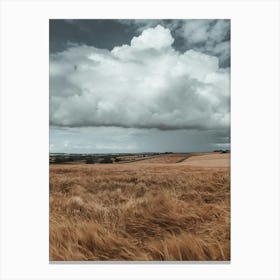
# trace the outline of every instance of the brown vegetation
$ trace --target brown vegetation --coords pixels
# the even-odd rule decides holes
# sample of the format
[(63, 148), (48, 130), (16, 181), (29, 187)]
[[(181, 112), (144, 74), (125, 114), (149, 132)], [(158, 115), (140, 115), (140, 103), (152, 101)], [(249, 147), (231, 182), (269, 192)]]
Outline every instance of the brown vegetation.
[(230, 183), (229, 168), (206, 168), (175, 163), (152, 164), (147, 161), (141, 163), (80, 165), (50, 165), (50, 260), (138, 260), (142, 261), (157, 260), (230, 260)]
[(159, 155), (143, 161), (139, 161), (138, 164), (157, 163), (166, 163), (164, 164), (172, 163), (176, 163), (180, 161), (181, 160), (185, 160), (183, 159), (187, 158), (187, 154), (178, 154), (166, 155), (162, 154), (164, 155)]

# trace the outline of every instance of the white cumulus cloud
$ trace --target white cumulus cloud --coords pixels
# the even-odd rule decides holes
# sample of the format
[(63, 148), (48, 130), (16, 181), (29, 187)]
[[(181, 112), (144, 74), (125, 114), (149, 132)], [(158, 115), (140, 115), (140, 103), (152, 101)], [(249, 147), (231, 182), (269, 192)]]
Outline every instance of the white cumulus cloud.
[[(158, 25), (156, 27), (144, 29), (140, 36), (132, 38), (130, 45), (117, 46), (110, 51), (88, 46), (75, 45), (64, 51), (50, 55), (50, 124), (57, 126), (82, 127), (91, 126), (112, 126), (141, 128), (180, 129), (193, 128), (202, 130), (206, 129), (229, 128), (229, 69), (219, 68), (219, 62), (217, 57), (204, 54), (194, 50), (189, 50), (181, 54), (172, 47), (174, 40), (169, 29)], [(215, 34), (222, 32), (223, 28), (218, 26)], [(199, 40), (199, 36), (198, 37), (192, 40)], [(217, 47), (217, 52), (221, 51)]]

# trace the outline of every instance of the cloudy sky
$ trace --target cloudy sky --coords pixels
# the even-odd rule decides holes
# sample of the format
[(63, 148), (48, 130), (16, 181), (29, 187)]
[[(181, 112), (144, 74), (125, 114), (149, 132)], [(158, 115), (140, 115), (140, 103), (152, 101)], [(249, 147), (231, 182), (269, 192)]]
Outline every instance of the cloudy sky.
[(230, 142), (230, 20), (223, 20), (192, 19), (187, 20), (50, 20), (50, 152), (88, 153), (149, 152), (176, 152), (209, 151), (217, 149), (229, 149)]

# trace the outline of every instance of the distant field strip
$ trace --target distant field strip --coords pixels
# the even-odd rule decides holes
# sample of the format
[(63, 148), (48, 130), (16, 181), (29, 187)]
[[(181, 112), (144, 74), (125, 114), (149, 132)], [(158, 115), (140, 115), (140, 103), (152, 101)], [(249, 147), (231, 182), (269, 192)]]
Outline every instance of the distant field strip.
[(190, 154), (178, 160), (176, 163), (180, 163), (185, 161), (187, 159), (193, 156), (194, 155)]
[(201, 155), (193, 156), (181, 162), (181, 164), (185, 165), (201, 167), (227, 167), (227, 169), (230, 165), (230, 155), (228, 154), (209, 154), (205, 155)]

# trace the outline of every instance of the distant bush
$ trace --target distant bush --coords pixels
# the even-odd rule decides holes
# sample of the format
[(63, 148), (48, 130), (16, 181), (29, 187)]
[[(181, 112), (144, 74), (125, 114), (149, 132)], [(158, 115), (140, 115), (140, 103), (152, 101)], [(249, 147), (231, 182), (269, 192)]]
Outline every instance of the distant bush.
[(54, 163), (64, 163), (65, 161), (66, 160), (62, 157), (58, 157), (54, 159)]
[(113, 161), (111, 157), (110, 156), (106, 156), (99, 162), (102, 163), (113, 163)]
[(96, 162), (94, 159), (95, 158), (87, 158), (86, 160), (86, 164), (92, 164)]

